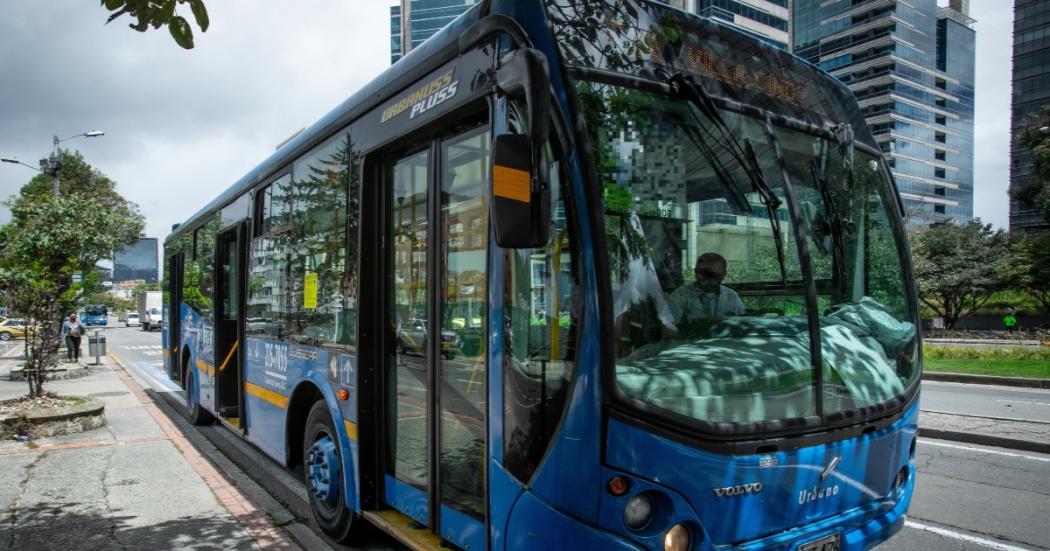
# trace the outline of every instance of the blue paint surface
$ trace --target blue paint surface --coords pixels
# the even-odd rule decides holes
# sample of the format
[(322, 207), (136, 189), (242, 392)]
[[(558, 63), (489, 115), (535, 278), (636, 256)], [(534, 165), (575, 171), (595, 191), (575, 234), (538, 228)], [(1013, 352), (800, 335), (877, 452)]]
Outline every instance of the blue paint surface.
[(392, 506), (419, 523), (425, 525), (429, 525), (428, 496), (424, 491), (409, 485), (389, 475), (384, 475), (384, 491), (385, 501)]
[[(608, 423), (608, 447), (606, 455), (609, 466), (636, 481), (638, 488), (655, 488), (659, 493), (674, 496), (671, 487), (685, 499), (673, 499), (674, 509), (670, 514), (674, 522), (691, 520), (703, 528), (705, 539), (719, 545), (755, 540), (794, 530), (793, 540), (805, 537), (824, 520), (843, 530), (859, 527), (910, 501), (910, 489), (900, 494), (894, 488), (895, 479), (902, 466), (912, 468), (909, 449), (917, 430), (917, 407), (913, 407), (903, 418), (883, 430), (851, 439), (790, 451), (744, 456), (728, 456), (702, 451), (613, 420)], [(761, 484), (761, 490), (741, 495), (717, 496), (715, 489), (755, 483)], [(626, 530), (621, 521), (606, 514), (602, 524), (611, 529)], [(603, 509), (622, 510), (622, 502), (605, 494)], [(840, 461), (822, 482), (821, 475), (837, 456)]]

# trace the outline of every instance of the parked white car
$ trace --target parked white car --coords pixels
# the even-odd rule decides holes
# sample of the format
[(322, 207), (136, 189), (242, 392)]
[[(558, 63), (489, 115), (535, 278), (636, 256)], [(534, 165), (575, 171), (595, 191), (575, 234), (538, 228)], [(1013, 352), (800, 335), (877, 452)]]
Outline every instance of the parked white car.
[(139, 313), (129, 312), (125, 321), (125, 327), (137, 326), (141, 326), (139, 315)]

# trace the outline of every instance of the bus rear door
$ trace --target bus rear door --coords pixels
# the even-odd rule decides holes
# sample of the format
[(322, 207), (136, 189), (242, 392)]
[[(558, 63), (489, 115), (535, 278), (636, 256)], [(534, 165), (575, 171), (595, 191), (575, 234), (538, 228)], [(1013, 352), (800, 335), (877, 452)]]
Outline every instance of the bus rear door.
[(243, 393), (243, 376), (241, 346), (244, 334), (243, 318), (239, 313), (243, 311), (244, 293), (244, 263), (247, 256), (247, 223), (242, 222), (216, 235), (216, 249), (215, 321), (216, 397), (215, 409), (220, 420), (242, 433), (247, 425), (243, 421), (244, 402)]

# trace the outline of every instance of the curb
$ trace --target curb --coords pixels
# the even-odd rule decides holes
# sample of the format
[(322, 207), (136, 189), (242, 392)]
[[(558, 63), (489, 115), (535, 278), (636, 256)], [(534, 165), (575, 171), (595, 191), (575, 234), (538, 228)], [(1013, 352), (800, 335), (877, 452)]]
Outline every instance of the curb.
[(924, 371), (921, 379), (926, 380), (944, 382), (951, 382), (1019, 387), (1045, 389), (1050, 389), (1050, 379), (1044, 379), (1013, 377), (992, 376), (945, 372), (932, 372)]
[(918, 432), (918, 436), (936, 439), (954, 441), (972, 444), (1005, 448), (1023, 451), (1050, 454), (1050, 443), (1044, 443), (966, 432), (924, 428), (920, 426)]

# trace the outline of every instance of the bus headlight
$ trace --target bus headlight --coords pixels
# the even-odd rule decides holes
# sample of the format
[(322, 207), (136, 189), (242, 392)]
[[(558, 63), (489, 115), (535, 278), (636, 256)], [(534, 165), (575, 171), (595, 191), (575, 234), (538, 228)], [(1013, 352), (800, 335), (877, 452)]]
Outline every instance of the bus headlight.
[(664, 551), (688, 551), (690, 542), (689, 530), (682, 524), (676, 524), (664, 535)]
[(625, 506), (623, 516), (624, 522), (629, 529), (637, 531), (646, 527), (651, 519), (653, 511), (653, 504), (651, 499), (644, 493), (639, 493), (632, 497)]

